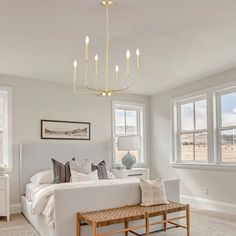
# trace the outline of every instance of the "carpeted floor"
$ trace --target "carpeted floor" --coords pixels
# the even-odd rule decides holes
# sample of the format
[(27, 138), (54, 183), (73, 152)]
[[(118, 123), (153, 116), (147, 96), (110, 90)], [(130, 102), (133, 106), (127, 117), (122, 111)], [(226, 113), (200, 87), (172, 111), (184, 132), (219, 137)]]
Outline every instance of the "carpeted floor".
[[(195, 210), (191, 212), (191, 236), (212, 236), (210, 235), (219, 236), (236, 236), (236, 217), (230, 216), (209, 212), (197, 211)], [(24, 217), (23, 215), (19, 214), (17, 215), (11, 215), (11, 222), (6, 222), (4, 218), (0, 218), (0, 236), (39, 236), (34, 229)], [(187, 232), (183, 229), (172, 229), (168, 231), (156, 234), (152, 234), (152, 236), (158, 235), (159, 236), (185, 236)]]

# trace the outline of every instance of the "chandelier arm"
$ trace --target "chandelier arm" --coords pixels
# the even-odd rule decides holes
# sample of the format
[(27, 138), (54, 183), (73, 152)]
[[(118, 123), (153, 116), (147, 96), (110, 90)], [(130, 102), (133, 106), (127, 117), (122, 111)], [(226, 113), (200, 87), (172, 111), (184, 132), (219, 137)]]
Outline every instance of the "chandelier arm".
[(77, 89), (76, 83), (74, 83), (73, 90), (74, 93), (77, 94), (96, 94), (94, 95), (98, 94), (94, 91), (95, 92), (89, 91), (82, 91)]
[(111, 89), (110, 91), (113, 93), (119, 93), (121, 91), (125, 91), (129, 89), (129, 86), (126, 86), (128, 87), (117, 89)]
[(124, 92), (116, 92), (118, 93), (114, 92), (112, 93), (115, 95), (125, 95), (134, 96), (138, 96), (141, 94), (126, 92), (128, 93)]
[(104, 92), (112, 92), (112, 93), (128, 90), (129, 89), (128, 85), (127, 87), (119, 89), (113, 89), (105, 90), (99, 89), (88, 87), (86, 87), (87, 89), (91, 91)]

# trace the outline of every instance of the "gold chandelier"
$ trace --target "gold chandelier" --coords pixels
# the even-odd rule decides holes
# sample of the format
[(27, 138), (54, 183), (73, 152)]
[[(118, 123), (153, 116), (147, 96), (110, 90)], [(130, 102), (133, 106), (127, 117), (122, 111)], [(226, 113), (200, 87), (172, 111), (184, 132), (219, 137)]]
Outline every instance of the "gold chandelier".
[[(100, 4), (105, 7), (106, 13), (106, 41), (105, 64), (105, 83), (103, 87), (99, 87), (98, 64), (98, 55), (96, 54), (94, 58), (94, 79), (93, 86), (90, 86), (88, 82), (89, 55), (89, 38), (90, 37), (86, 36), (85, 41), (85, 47), (84, 64), (85, 62), (84, 69), (84, 78), (81, 82), (77, 77), (78, 71), (78, 64), (76, 60), (74, 62), (73, 86), (74, 93), (79, 94), (93, 94), (99, 96), (108, 96), (122, 94), (130, 94), (128, 91), (131, 83), (130, 74), (130, 54), (131, 56), (130, 50), (126, 50), (126, 73), (125, 86), (120, 85), (120, 73), (118, 64), (115, 67), (115, 76), (113, 84), (116, 84), (111, 87), (109, 77), (109, 48), (110, 44), (109, 27), (109, 8), (115, 4), (110, 0), (103, 0)], [(136, 51), (136, 58), (137, 84), (139, 84), (140, 78), (140, 52), (138, 48)]]

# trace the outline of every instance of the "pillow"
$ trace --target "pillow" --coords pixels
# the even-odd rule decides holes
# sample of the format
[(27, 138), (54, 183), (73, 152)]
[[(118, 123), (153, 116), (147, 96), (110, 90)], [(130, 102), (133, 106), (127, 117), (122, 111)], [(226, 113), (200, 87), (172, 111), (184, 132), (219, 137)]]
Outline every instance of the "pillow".
[(51, 184), (52, 182), (52, 171), (50, 170), (46, 170), (48, 171), (43, 171), (39, 172), (34, 175), (30, 177), (30, 182), (36, 184)]
[(71, 170), (73, 170), (80, 173), (88, 174), (92, 171), (90, 169), (91, 167), (91, 162), (87, 159), (83, 162), (81, 161), (79, 162), (75, 160), (77, 159), (73, 158), (69, 161)]
[(98, 177), (97, 170), (89, 173), (90, 174), (85, 175), (87, 174), (80, 173), (72, 170), (71, 172), (72, 176), (71, 175), (72, 179), (72, 182), (76, 182), (91, 181), (97, 181), (98, 179)]
[(102, 161), (97, 165), (92, 164), (94, 163), (91, 164), (91, 169), (92, 171), (97, 170), (98, 174), (98, 178), (101, 179), (108, 179), (107, 173), (106, 164), (105, 160)]
[(115, 179), (116, 177), (111, 171), (107, 170), (107, 173), (108, 179)]
[(53, 183), (56, 184), (61, 183), (65, 183), (70, 182), (71, 177), (71, 173), (70, 166), (69, 162), (67, 162), (64, 164), (63, 164), (59, 162), (54, 159), (51, 159), (53, 166)]
[(162, 179), (152, 180), (147, 180), (140, 178), (140, 185), (142, 192), (142, 201), (141, 205), (146, 206), (158, 205), (163, 204), (168, 204), (168, 202), (166, 196), (165, 188)]

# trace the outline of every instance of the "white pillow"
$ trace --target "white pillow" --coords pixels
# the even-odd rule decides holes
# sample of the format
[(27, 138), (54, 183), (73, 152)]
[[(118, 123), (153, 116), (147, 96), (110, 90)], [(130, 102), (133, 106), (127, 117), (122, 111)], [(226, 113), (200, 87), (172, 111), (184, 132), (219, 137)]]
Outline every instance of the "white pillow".
[(151, 180), (147, 180), (140, 178), (140, 184), (142, 192), (142, 201), (141, 205), (146, 206), (158, 205), (163, 204), (168, 204), (168, 202), (166, 196), (165, 188), (162, 179)]
[(50, 170), (46, 170), (48, 171), (43, 171), (39, 172), (32, 176), (31, 175), (30, 181), (31, 183), (38, 184), (52, 184), (53, 174), (54, 173)]
[(89, 174), (80, 173), (72, 170), (71, 172), (72, 176), (72, 182), (76, 182), (91, 181), (95, 181), (99, 180), (98, 177), (98, 175), (97, 170), (89, 173)]
[(83, 161), (78, 161), (74, 158), (73, 158), (69, 161), (71, 170), (81, 173), (85, 174), (89, 174), (91, 171), (91, 161), (87, 159), (86, 159)]
[(108, 179), (115, 179), (116, 177), (115, 176), (111, 171), (107, 170), (107, 173)]

